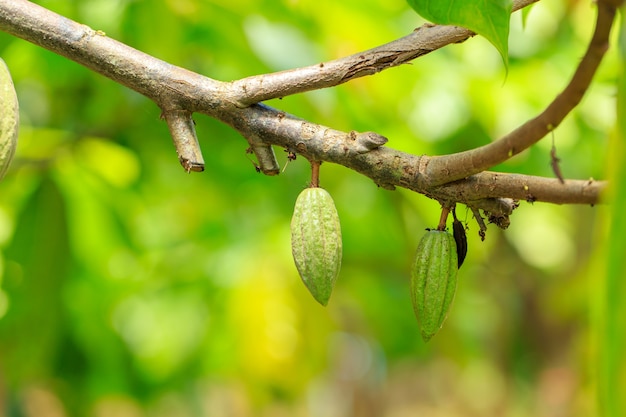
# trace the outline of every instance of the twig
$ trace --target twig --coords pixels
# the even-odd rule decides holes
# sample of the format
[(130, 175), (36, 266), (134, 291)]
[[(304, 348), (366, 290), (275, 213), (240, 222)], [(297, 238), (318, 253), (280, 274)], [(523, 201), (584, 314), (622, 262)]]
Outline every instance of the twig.
[(470, 207), (479, 226), (479, 235), (482, 241), (486, 240), (485, 239), (487, 227), (484, 222), (484, 220), (481, 215), (478, 209), (474, 207)]
[[(230, 100), (242, 108), (255, 103), (313, 90), (332, 87), (360, 77), (371, 75), (392, 67), (399, 66), (450, 44), (463, 42), (475, 34), (471, 30), (455, 26), (425, 24), (407, 36), (372, 49), (354, 54), (350, 56), (305, 67), (249, 77), (234, 81), (226, 89)], [(514, 0), (513, 11), (521, 9), (540, 0)]]
[(191, 116), (191, 112), (184, 110), (167, 110), (162, 113), (162, 117), (166, 120), (181, 164), (187, 172), (193, 171), (198, 172), (204, 171), (204, 161), (195, 131), (194, 122)]

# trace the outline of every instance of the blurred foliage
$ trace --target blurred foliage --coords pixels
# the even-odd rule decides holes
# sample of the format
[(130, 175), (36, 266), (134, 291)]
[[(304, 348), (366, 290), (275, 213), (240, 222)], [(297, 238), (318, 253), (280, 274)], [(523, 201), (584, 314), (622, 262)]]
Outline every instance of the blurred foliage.
[(607, 257), (606, 266), (602, 271), (606, 277), (596, 288), (595, 308), (593, 309), (597, 343), (595, 347), (598, 360), (597, 383), (596, 387), (601, 413), (608, 416), (621, 416), (626, 414), (626, 399), (624, 395), (626, 383), (626, 359), (623, 353), (626, 349), (626, 312), (623, 307), (623, 297), (626, 292), (626, 283), (623, 278), (626, 267), (623, 237), (626, 232), (626, 223), (622, 209), (626, 203), (626, 148), (623, 143), (626, 138), (626, 121), (623, 117), (626, 113), (626, 68), (623, 63), (626, 56), (626, 21), (622, 19), (619, 42), (619, 49), (622, 60), (618, 91), (617, 109), (618, 119), (616, 129), (611, 139), (610, 177), (614, 179), (609, 193), (612, 202), (611, 215), (605, 222), (609, 231), (608, 238), (599, 249), (605, 252)]
[[(344, 240), (343, 269), (328, 308), (319, 307), (301, 283), (291, 259), (289, 225), (294, 199), (309, 180), (309, 163), (299, 157), (278, 177), (259, 176), (245, 153), (247, 142), (223, 124), (198, 114), (196, 123), (207, 166), (205, 173), (188, 175), (179, 165), (167, 128), (155, 103), (76, 64), (19, 39), (0, 33), (0, 53), (12, 72), (21, 106), (21, 129), (16, 161), (0, 187), (0, 416), (409, 416), (589, 416), (595, 408), (593, 377), (598, 346), (591, 345), (590, 306), (606, 260), (607, 216), (619, 213), (606, 207), (558, 206), (522, 203), (505, 233), (490, 226), (485, 243), (480, 241), (471, 213), (456, 210), (468, 224), (469, 254), (460, 273), (457, 295), (444, 329), (426, 345), (421, 340), (408, 295), (408, 265), (424, 229), (437, 224), (439, 204), (407, 190), (384, 191), (353, 171), (329, 164), (322, 166), (322, 184), (333, 195), (341, 218)], [(534, 6), (522, 22), (521, 13), (512, 17), (508, 76), (495, 49), (480, 37), (442, 49), (401, 67), (330, 89), (269, 102), (285, 111), (339, 129), (374, 130), (390, 138), (390, 146), (411, 153), (436, 155), (469, 149), (496, 139), (541, 110), (564, 86), (583, 53), (593, 27), (595, 9), (586, 1), (545, 0)], [(220, 0), (40, 0), (40, 4), (154, 56), (223, 81), (341, 57), (403, 36), (423, 23), (403, 1)], [(608, 136), (615, 131), (617, 78), (624, 71), (615, 48), (611, 48), (582, 104), (553, 134), (566, 178), (607, 178)], [(551, 177), (549, 138), (495, 169)], [(623, 239), (612, 237), (612, 254), (624, 254)], [(287, 155), (276, 149), (283, 164)]]

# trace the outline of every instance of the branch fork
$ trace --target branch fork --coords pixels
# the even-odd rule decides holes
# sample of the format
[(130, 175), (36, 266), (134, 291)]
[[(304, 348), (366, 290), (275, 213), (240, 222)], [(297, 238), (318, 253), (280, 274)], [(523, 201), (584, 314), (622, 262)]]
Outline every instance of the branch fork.
[[(494, 173), (487, 170), (529, 147), (555, 128), (580, 101), (588, 87), (608, 45), (610, 29), (622, 0), (599, 0), (596, 28), (587, 51), (568, 85), (543, 112), (500, 139), (482, 147), (455, 154), (436, 157), (411, 155), (386, 147), (387, 138), (375, 132), (343, 132), (303, 120), (259, 103), (269, 99), (337, 85), (360, 76), (369, 75), (407, 62), (449, 44), (463, 42), (474, 33), (459, 27), (427, 24), (401, 39), (351, 56), (302, 68), (250, 77), (228, 83), (215, 80), (164, 62), (107, 37), (104, 33), (67, 19), (26, 0), (0, 0), (0, 29), (71, 59), (152, 99), (161, 107), (172, 136), (181, 165), (187, 172), (204, 170), (204, 163), (192, 117), (192, 113), (202, 113), (229, 124), (245, 137), (257, 158), (260, 171), (268, 175), (276, 175), (281, 171), (272, 147), (276, 145), (301, 154), (312, 161), (327, 161), (343, 165), (371, 178), (379, 186), (389, 189), (399, 186), (410, 189), (447, 204), (462, 203), (473, 209), (481, 209), (496, 216), (511, 214), (517, 200), (540, 201), (556, 203), (597, 204), (607, 183), (599, 181), (563, 180), (513, 174)], [(538, 0), (514, 0), (515, 11)]]

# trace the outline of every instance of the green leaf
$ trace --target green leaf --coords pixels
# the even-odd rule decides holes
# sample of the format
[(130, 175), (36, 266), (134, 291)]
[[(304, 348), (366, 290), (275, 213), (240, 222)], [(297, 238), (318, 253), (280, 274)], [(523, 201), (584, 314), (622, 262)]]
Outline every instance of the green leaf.
[(55, 182), (46, 176), (42, 180), (25, 205), (18, 218), (13, 238), (5, 253), (7, 265), (4, 278), (3, 288), (9, 298), (9, 308), (6, 315), (0, 323), (0, 355), (6, 363), (5, 372), (8, 379), (13, 382), (39, 374), (42, 369), (50, 369), (54, 365), (56, 353), (64, 331), (63, 312), (63, 287), (69, 267), (69, 251), (66, 213), (64, 200)]
[(528, 6), (523, 8), (521, 11), (522, 19), (522, 27), (524, 28), (526, 27), (526, 23), (531, 10), (533, 8), (534, 4), (532, 4)]
[(504, 64), (508, 69), (508, 43), (510, 16), (512, 9), (512, 0), (407, 0), (408, 4), (420, 15), (436, 24), (461, 26), (473, 31), (489, 40), (501, 54)]
[[(604, 280), (600, 281), (600, 296), (597, 300), (600, 319), (596, 338), (598, 344), (597, 355), (598, 377), (597, 394), (600, 416), (623, 416), (626, 411), (626, 401), (623, 389), (626, 382), (626, 360), (624, 354), (626, 347), (626, 310), (624, 306), (626, 291), (626, 281), (623, 276), (626, 266), (624, 235), (626, 231), (626, 217), (623, 210), (626, 205), (626, 121), (618, 116), (616, 131), (612, 138), (610, 150), (608, 154), (612, 156), (612, 171), (610, 176), (611, 190), (611, 204), (609, 224), (609, 236), (606, 245), (606, 268)], [(623, 67), (618, 86), (617, 115), (623, 114), (626, 109), (626, 74)], [(619, 49), (623, 61), (626, 56), (626, 22), (622, 21)]]

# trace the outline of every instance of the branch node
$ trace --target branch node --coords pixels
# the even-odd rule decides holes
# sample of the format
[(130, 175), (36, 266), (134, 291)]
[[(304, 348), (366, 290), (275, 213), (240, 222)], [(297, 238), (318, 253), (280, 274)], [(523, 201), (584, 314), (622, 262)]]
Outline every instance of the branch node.
[[(379, 134), (374, 132), (368, 131), (369, 132), (357, 133), (355, 140), (355, 149), (357, 153), (362, 154), (366, 153), (378, 148), (388, 142), (387, 138)], [(351, 133), (351, 137), (353, 136)]]
[(258, 164), (258, 169), (264, 174), (270, 176), (278, 175), (280, 172), (280, 167), (273, 149), (271, 145), (264, 142), (260, 137), (255, 134), (244, 136), (250, 145), (250, 148), (257, 158)]

